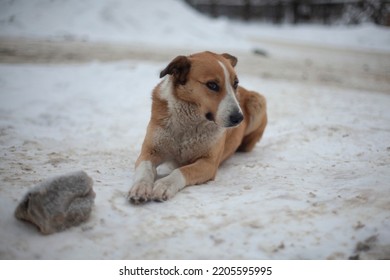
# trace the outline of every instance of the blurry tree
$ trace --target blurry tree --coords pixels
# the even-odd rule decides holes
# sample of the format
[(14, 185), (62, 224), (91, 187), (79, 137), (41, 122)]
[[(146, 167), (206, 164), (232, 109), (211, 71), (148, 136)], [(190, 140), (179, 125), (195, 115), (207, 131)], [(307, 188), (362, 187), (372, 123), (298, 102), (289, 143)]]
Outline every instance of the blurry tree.
[(353, 24), (357, 24), (365, 22), (372, 22), (382, 25), (390, 26), (390, 0), (271, 0), (183, 0), (200, 11), (214, 17), (225, 16), (247, 20), (255, 20), (270, 21), (276, 23), (288, 22), (293, 23), (314, 23), (332, 24), (336, 23)]

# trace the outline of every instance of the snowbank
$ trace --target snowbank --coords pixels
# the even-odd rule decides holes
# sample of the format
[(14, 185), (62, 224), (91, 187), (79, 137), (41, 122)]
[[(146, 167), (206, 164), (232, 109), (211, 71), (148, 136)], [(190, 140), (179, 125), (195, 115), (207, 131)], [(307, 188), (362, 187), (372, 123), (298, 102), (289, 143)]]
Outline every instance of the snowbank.
[(296, 26), (286, 25), (276, 26), (265, 24), (253, 23), (249, 25), (224, 19), (210, 19), (190, 8), (182, 1), (176, 0), (156, 1), (152, 0), (134, 1), (98, 1), (90, 0), (80, 1), (76, 0), (60, 1), (41, 0), (33, 1), (17, 0), (0, 3), (0, 36), (44, 37), (43, 38), (118, 42), (131, 44), (152, 45), (159, 47), (180, 47), (190, 49), (233, 49), (248, 50), (256, 46), (264, 40), (281, 40), (287, 42), (299, 42), (350, 48), (383, 50), (390, 51), (390, 32), (388, 28), (370, 25), (356, 26), (321, 26), (304, 25)]
[(183, 1), (174, 0), (160, 1), (149, 0), (139, 1), (96, 1), (92, 0), (82, 1), (75, 0), (54, 2), (48, 0), (32, 1), (21, 1), (1, 3), (0, 21), (2, 26), (0, 34), (10, 36), (29, 36), (48, 37), (61, 39), (66, 38), (77, 40), (111, 41), (116, 42), (138, 44), (151, 44), (161, 46), (175, 46), (179, 45), (184, 48), (199, 47), (204, 47), (212, 45), (225, 46), (235, 46), (234, 36), (227, 36), (228, 31), (227, 22), (211, 20), (187, 7)]

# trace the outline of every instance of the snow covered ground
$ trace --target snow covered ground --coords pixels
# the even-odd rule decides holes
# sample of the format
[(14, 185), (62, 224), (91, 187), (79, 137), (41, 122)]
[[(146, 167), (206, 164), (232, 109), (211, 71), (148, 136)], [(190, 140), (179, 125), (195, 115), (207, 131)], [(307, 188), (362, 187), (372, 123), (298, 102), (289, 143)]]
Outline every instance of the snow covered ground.
[[(106, 62), (69, 63), (64, 59), (46, 64), (36, 63), (40, 57), (31, 57), (28, 63), (0, 63), (0, 259), (346, 259), (353, 257), (376, 259), (390, 257), (390, 60), (390, 33), (388, 29), (371, 26), (355, 27), (276, 27), (209, 19), (194, 12), (178, 1), (78, 1), (56, 2), (41, 0), (1, 2), (0, 11), (0, 45), (15, 37), (44, 40), (48, 39), (66, 43), (82, 40), (91, 46), (98, 40), (127, 47), (136, 54), (122, 61)], [(176, 54), (177, 49), (192, 51), (206, 49), (231, 52), (239, 57), (238, 72), (242, 86), (262, 92), (268, 100), (269, 123), (263, 139), (252, 153), (235, 155), (221, 167), (215, 181), (185, 189), (169, 202), (132, 206), (124, 199), (132, 183), (134, 163), (139, 152), (150, 113), (150, 92), (159, 80), (158, 73)], [(27, 190), (43, 179), (78, 169), (84, 169), (95, 181), (96, 203), (90, 220), (81, 226), (57, 234), (42, 236), (31, 226), (16, 220), (13, 215), (14, 209)], [(159, 53), (158, 59), (135, 57), (145, 49)], [(267, 52), (267, 57), (251, 54), (255, 47)]]

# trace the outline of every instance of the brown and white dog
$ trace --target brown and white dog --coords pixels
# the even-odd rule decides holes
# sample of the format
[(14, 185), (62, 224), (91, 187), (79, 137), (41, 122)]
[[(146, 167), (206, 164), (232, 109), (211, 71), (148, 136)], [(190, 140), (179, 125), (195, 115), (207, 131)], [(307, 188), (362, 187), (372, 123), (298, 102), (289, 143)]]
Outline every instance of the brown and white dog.
[[(169, 199), (186, 186), (203, 183), (215, 178), (219, 165), (236, 151), (250, 151), (262, 136), (267, 123), (266, 104), (265, 98), (261, 95), (238, 86), (238, 79), (234, 69), (237, 59), (233, 56), (225, 53), (220, 55), (210, 52), (204, 52), (186, 56), (177, 56), (160, 74), (160, 78), (166, 77), (153, 89), (151, 117), (141, 151), (135, 166), (135, 176), (133, 185), (128, 195), (129, 201), (136, 204), (151, 200), (164, 201)], [(157, 166), (170, 161), (177, 167), (167, 176), (155, 181)]]

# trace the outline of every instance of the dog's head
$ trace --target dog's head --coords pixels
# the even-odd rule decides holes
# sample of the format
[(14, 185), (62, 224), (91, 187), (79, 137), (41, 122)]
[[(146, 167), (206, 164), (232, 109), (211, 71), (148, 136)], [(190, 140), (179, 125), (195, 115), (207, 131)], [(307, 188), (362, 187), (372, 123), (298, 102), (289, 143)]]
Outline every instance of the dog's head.
[(173, 80), (175, 97), (180, 99), (197, 105), (200, 113), (208, 120), (214, 122), (218, 125), (224, 127), (231, 127), (239, 125), (243, 119), (243, 114), (237, 99), (238, 78), (233, 67), (237, 64), (237, 58), (229, 54), (225, 53), (221, 55), (209, 52), (203, 52), (187, 56), (177, 56), (160, 74), (160, 79), (166, 75), (171, 75)]

